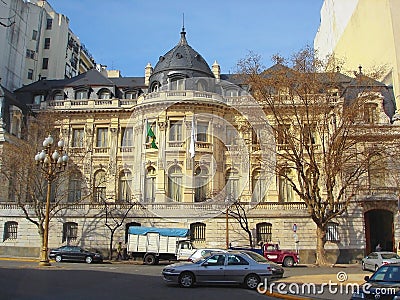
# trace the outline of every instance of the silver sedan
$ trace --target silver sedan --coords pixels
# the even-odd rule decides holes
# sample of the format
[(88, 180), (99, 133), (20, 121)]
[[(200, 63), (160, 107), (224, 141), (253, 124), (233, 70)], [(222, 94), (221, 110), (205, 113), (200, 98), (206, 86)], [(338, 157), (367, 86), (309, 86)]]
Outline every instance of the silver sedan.
[(369, 255), (362, 259), (362, 269), (364, 270), (368, 270), (375, 271), (381, 266), (385, 264), (394, 263), (399, 263), (400, 261), (400, 256), (393, 252), (373, 252), (369, 254)]
[(183, 287), (191, 287), (196, 283), (212, 283), (235, 284), (242, 284), (249, 289), (253, 289), (257, 288), (258, 284), (266, 279), (271, 279), (274, 277), (282, 277), (284, 272), (283, 268), (267, 260), (263, 257), (255, 253), (237, 252), (239, 251), (232, 252), (231, 251), (224, 253), (216, 253), (206, 259), (197, 261), (194, 263), (179, 263), (170, 265), (165, 267), (162, 272), (163, 277), (166, 282), (177, 283)]

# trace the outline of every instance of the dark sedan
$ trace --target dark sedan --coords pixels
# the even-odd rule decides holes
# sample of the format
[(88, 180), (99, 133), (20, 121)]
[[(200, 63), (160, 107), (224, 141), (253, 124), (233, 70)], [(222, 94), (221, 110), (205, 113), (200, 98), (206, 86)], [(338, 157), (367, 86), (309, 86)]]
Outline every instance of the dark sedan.
[(366, 282), (352, 295), (352, 300), (364, 299), (368, 299), (391, 300), (400, 299), (400, 266), (399, 262), (394, 264), (390, 264), (382, 265), (371, 277), (367, 276), (365, 278)]
[(91, 252), (82, 248), (78, 246), (63, 246), (56, 249), (51, 250), (49, 255), (50, 259), (54, 259), (56, 262), (67, 261), (77, 261), (89, 263), (96, 262), (103, 262), (103, 257), (98, 253)]

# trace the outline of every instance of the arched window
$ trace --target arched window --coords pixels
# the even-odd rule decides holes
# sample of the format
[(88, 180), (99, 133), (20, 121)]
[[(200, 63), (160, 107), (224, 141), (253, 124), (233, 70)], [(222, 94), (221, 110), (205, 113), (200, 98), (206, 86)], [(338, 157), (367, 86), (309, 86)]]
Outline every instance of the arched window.
[(95, 173), (94, 186), (94, 201), (97, 202), (102, 202), (106, 200), (106, 172), (102, 170), (100, 170)]
[(118, 200), (121, 202), (130, 202), (131, 198), (131, 187), (132, 175), (130, 171), (126, 170), (125, 170), (120, 173), (119, 180), (119, 189)]
[(148, 167), (146, 170), (145, 181), (144, 186), (144, 196), (145, 202), (154, 202), (155, 200), (155, 185), (156, 175), (156, 171), (154, 167)]
[(197, 90), (200, 91), (207, 91), (207, 85), (206, 81), (202, 80), (199, 80), (197, 83)]
[(70, 176), (68, 186), (68, 202), (77, 202), (81, 200), (81, 190), (82, 174), (79, 172), (73, 172)]
[(238, 200), (239, 194), (239, 173), (237, 169), (229, 169), (226, 175), (226, 194), (228, 199), (234, 201)]
[(168, 176), (168, 197), (174, 201), (177, 202), (181, 202), (182, 200), (182, 169), (178, 166), (174, 166), (169, 169)]
[(265, 202), (266, 198), (266, 194), (267, 190), (266, 185), (265, 173), (262, 169), (258, 168), (253, 171), (252, 178), (252, 201), (255, 202)]
[(272, 240), (272, 225), (271, 223), (263, 222), (261, 223), (256, 224), (256, 233), (257, 243), (262, 242), (271, 242)]
[(190, 224), (190, 233), (191, 241), (205, 241), (206, 239), (206, 224), (198, 222)]
[(71, 241), (76, 241), (78, 233), (78, 224), (74, 222), (67, 222), (63, 224), (63, 230), (62, 243), (66, 242), (69, 245)]
[(13, 240), (17, 239), (18, 225), (18, 223), (14, 221), (7, 221), (9, 222), (5, 222), (3, 236), (3, 241), (8, 240)]
[(153, 82), (150, 90), (152, 91), (150, 92), (155, 92), (159, 91), (160, 85), (160, 83), (158, 82)]
[(207, 168), (203, 166), (200, 166), (195, 169), (194, 175), (195, 183), (195, 202), (202, 202), (206, 200), (208, 196), (208, 175), (209, 173)]
[(293, 187), (289, 179), (293, 178), (292, 177), (291, 170), (288, 168), (283, 168), (279, 173), (279, 177), (278, 181), (279, 187), (279, 202), (292, 202), (294, 199), (294, 194)]

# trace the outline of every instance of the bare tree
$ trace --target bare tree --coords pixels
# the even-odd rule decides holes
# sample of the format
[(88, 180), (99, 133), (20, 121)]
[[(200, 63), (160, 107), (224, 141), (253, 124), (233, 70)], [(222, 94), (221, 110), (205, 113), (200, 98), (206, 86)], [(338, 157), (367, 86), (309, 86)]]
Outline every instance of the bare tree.
[(228, 211), (228, 215), (232, 217), (238, 222), (240, 226), (246, 233), (247, 234), (250, 247), (253, 248), (253, 241), (252, 232), (249, 226), (249, 221), (247, 215), (247, 211), (245, 203), (242, 203), (238, 201), (235, 201), (229, 206)]
[(104, 217), (105, 226), (109, 229), (110, 233), (109, 250), (109, 255), (108, 253), (109, 260), (112, 260), (114, 237), (116, 230), (121, 227), (124, 223), (130, 212), (133, 208), (138, 206), (142, 209), (142, 205), (138, 202), (134, 202), (122, 204), (111, 202), (103, 201), (105, 218)]
[[(10, 143), (5, 143), (3, 149), (3, 155), (1, 158), (1, 168), (0, 172), (3, 177), (8, 183), (8, 197), (10, 202), (13, 202), (20, 207), (26, 219), (37, 226), (38, 232), (41, 239), (41, 249), (44, 245), (44, 226), (46, 210), (46, 201), (48, 186), (45, 175), (35, 162), (35, 155), (42, 149), (41, 146), (44, 139), (50, 132), (57, 140), (60, 134), (60, 129), (54, 126), (57, 122), (56, 118), (51, 115), (40, 115), (35, 119), (30, 120), (29, 132), (24, 127), (23, 134), (23, 139), (13, 138)], [(77, 171), (78, 169), (73, 159), (70, 159), (67, 169), (61, 173), (52, 181), (50, 195), (49, 219), (56, 215), (69, 206), (85, 200), (90, 196), (90, 189), (85, 190), (82, 186), (82, 192), (79, 198), (72, 202), (68, 201), (69, 192), (68, 187), (68, 180), (71, 174)]]
[[(262, 105), (276, 139), (276, 163), (274, 167), (277, 174), (286, 180), (294, 193), (306, 204), (308, 213), (316, 225), (316, 264), (323, 265), (328, 263), (325, 248), (327, 226), (331, 220), (343, 214), (356, 194), (359, 180), (368, 170), (368, 163), (378, 152), (363, 142), (358, 132), (363, 120), (359, 113), (364, 111), (364, 104), (376, 96), (375, 81), (359, 72), (355, 78), (351, 78), (338, 72), (333, 59), (327, 64), (317, 59), (312, 48), (307, 47), (292, 56), (290, 68), (284, 64), (284, 59), (275, 55), (276, 65), (264, 71), (259, 56), (252, 54), (239, 62), (240, 72), (251, 88), (252, 95)], [(351, 88), (355, 95), (348, 93)], [(345, 98), (343, 92), (347, 93)]]

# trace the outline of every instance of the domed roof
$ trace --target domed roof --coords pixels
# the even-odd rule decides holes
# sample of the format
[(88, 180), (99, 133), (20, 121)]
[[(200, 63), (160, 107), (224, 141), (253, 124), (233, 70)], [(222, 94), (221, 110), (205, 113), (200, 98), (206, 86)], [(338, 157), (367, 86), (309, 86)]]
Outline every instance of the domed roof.
[(168, 71), (178, 71), (184, 73), (188, 73), (184, 71), (195, 71), (196, 75), (192, 74), (192, 76), (188, 74), (188, 77), (197, 76), (215, 77), (214, 76), (209, 66), (203, 57), (196, 51), (192, 47), (188, 45), (186, 38), (186, 33), (184, 28), (182, 28), (181, 37), (179, 43), (172, 49), (162, 56), (160, 56), (159, 60), (154, 69), (153, 75), (163, 72)]

